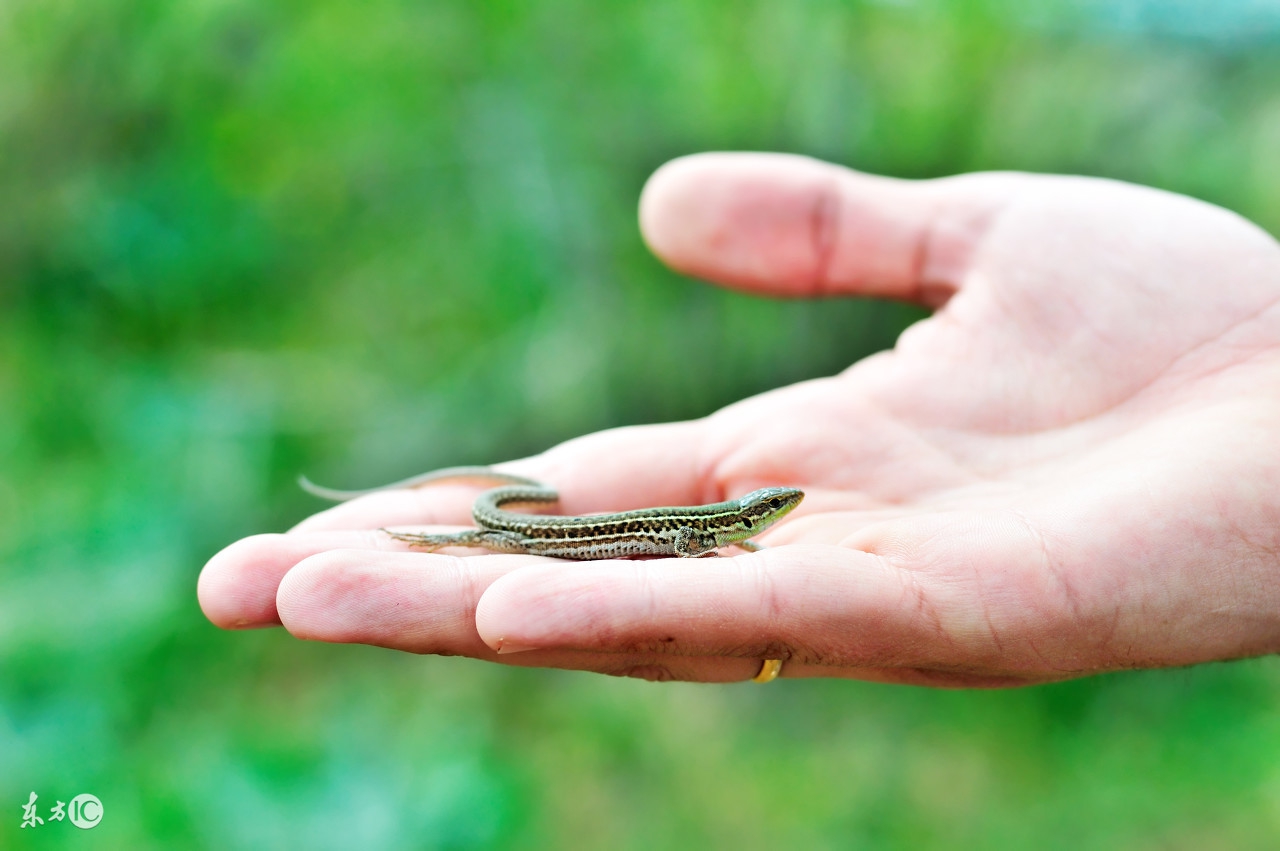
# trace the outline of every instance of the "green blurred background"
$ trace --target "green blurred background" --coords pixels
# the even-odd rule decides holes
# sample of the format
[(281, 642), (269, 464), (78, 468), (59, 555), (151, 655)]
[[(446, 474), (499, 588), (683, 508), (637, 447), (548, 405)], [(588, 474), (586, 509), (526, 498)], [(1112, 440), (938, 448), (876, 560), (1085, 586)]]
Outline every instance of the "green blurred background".
[[(646, 254), (635, 227), (635, 203), (646, 176), (670, 157), (710, 149), (790, 150), (906, 178), (994, 168), (1078, 172), (1147, 183), (1223, 204), (1280, 233), (1280, 4), (1260, 2), (681, 2), (258, 2), (254, 0), (9, 0), (0, 7), (0, 848), (134, 848), (807, 847), (1266, 848), (1280, 843), (1280, 666), (1273, 660), (1111, 676), (1013, 692), (940, 692), (835, 681), (718, 687), (662, 685), (298, 642), (279, 630), (223, 634), (202, 618), (194, 582), (205, 559), (237, 537), (286, 527), (320, 506), (294, 485), (300, 471), (337, 486), (370, 485), (440, 465), (504, 460), (604, 426), (698, 416), (749, 393), (836, 370), (892, 342), (917, 311), (881, 302), (783, 303), (731, 294), (675, 276)], [(105, 821), (90, 833), (59, 822), (21, 831), (21, 807), (34, 790), (44, 817), (55, 800), (90, 791), (104, 800)]]

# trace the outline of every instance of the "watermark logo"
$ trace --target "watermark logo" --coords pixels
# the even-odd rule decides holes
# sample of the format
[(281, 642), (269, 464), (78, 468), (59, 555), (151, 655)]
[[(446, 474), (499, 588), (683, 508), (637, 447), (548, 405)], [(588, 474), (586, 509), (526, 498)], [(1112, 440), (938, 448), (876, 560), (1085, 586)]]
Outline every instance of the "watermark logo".
[[(84, 793), (71, 799), (69, 806), (66, 802), (55, 799), (55, 804), (50, 808), (48, 818), (49, 823), (67, 820), (77, 827), (83, 829), (90, 829), (96, 826), (102, 819), (104, 812), (102, 803), (95, 795)], [(26, 804), (22, 806), (22, 820), (20, 825), (22, 829), (43, 826), (47, 820), (38, 814), (38, 794), (32, 791)]]
[(83, 829), (89, 829), (95, 827), (101, 821), (103, 814), (103, 808), (100, 800), (92, 794), (84, 793), (73, 798), (70, 804), (69, 820), (77, 827)]

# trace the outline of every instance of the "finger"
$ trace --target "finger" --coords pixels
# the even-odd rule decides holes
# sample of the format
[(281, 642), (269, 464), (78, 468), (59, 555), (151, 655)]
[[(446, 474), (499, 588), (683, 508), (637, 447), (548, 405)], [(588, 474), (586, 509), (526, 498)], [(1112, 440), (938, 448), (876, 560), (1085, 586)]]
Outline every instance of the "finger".
[(415, 553), (382, 553), (365, 550), (334, 549), (310, 557), (296, 564), (280, 581), (275, 601), (283, 625), (299, 638), (345, 643), (365, 643), (422, 653), (492, 657), (495, 652), (480, 642), (474, 628), (473, 607), (485, 588), (502, 574), (534, 561), (534, 557), (503, 555), (473, 557)]
[(198, 598), (202, 609), (212, 623), (226, 629), (243, 629), (280, 625), (276, 602), (280, 582), (288, 572), (305, 559), (335, 549), (407, 552), (409, 546), (377, 530), (341, 530), (287, 534), (262, 534), (239, 540), (218, 553), (207, 563), (198, 580)]
[(863, 174), (805, 157), (778, 154), (708, 153), (673, 160), (653, 174), (643, 192), (640, 207), (641, 230), (653, 251), (674, 269), (744, 289), (794, 296), (845, 294), (877, 295), (937, 306), (958, 289), (972, 252), (1000, 208), (1017, 190), (1040, 178), (1015, 174), (983, 174), (929, 181), (906, 181)]
[[(710, 473), (712, 468), (703, 457), (703, 420), (612, 429), (572, 440), (536, 456), (500, 465), (495, 469), (545, 482), (560, 492), (559, 513), (582, 514), (658, 506), (698, 504), (727, 498)], [(337, 529), (355, 529), (397, 525), (470, 525), (471, 504), (483, 486), (439, 483), (411, 489), (388, 490), (362, 496), (307, 518), (293, 530), (308, 532)]]
[(955, 602), (949, 586), (894, 566), (878, 555), (835, 546), (794, 545), (732, 558), (698, 560), (609, 561), (583, 566), (561, 563), (532, 566), (496, 579), (481, 598), (476, 615), (477, 630), (489, 646), (667, 653), (761, 659), (778, 658), (826, 667), (936, 667), (953, 659), (969, 659), (984, 635)]
[(298, 638), (331, 642), (370, 644), (409, 652), (465, 656), (523, 666), (553, 667), (662, 681), (669, 680), (730, 682), (748, 679), (759, 669), (759, 661), (716, 658), (679, 657), (640, 652), (625, 654), (560, 650), (519, 653), (498, 653), (481, 640), (475, 626), (475, 605), (486, 588), (500, 576), (546, 559), (506, 555), (459, 557), (431, 554), (373, 552), (365, 550), (332, 550), (305, 559), (290, 570), (280, 583), (277, 604), (283, 625)]
[(200, 605), (207, 618), (216, 625), (225, 629), (243, 629), (279, 625), (280, 621), (276, 608), (276, 597), (280, 582), (289, 570), (308, 557), (336, 548), (404, 549), (404, 545), (379, 532), (369, 530), (285, 535), (277, 534), (255, 535), (235, 542), (218, 553), (206, 564), (199, 577), (197, 591)]

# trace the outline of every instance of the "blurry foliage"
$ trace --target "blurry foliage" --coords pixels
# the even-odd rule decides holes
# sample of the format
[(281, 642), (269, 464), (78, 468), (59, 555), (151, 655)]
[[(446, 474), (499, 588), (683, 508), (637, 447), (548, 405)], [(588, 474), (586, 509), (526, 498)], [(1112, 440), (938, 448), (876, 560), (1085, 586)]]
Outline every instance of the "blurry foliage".
[[(891, 343), (914, 309), (869, 302), (777, 303), (682, 281), (646, 254), (633, 213), (644, 178), (669, 157), (707, 149), (789, 150), (906, 178), (994, 168), (1078, 172), (1146, 183), (1218, 202), (1280, 232), (1280, 12), (1268, 3), (1117, 2), (650, 2), (639, 4), (472, 2), (253, 3), (246, 0), (12, 0), (0, 7), (0, 701), (0, 847), (211, 847), (740, 846), (1270, 847), (1280, 832), (1280, 669), (1271, 661), (1117, 676), (1008, 693), (941, 693), (839, 682), (791, 682), (771, 688), (662, 686), (296, 642), (281, 632), (220, 634), (197, 611), (193, 581), (204, 559), (237, 536), (286, 527), (317, 506), (293, 486), (300, 471), (336, 485), (364, 486), (437, 465), (500, 460), (608, 425), (698, 416), (752, 392), (836, 370)], [(33, 788), (45, 806), (87, 790), (104, 799), (106, 818), (91, 834), (60, 824), (19, 832), (20, 808)]]

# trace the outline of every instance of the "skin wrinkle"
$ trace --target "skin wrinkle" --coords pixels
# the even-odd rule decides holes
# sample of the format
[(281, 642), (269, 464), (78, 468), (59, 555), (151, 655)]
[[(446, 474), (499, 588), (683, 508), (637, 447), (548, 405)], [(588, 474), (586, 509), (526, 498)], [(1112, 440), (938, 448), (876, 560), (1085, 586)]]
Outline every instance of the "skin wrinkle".
[[(756, 488), (776, 485), (789, 486), (791, 482), (770, 472), (770, 467), (760, 461), (761, 455), (757, 449), (768, 436), (761, 437), (754, 420), (749, 427), (736, 431), (732, 439), (722, 441), (724, 448), (718, 453), (712, 452), (715, 456), (714, 460), (709, 460), (705, 470), (700, 466), (699, 477), (704, 479), (712, 493), (722, 495), (708, 500), (713, 502), (736, 497)], [(807, 512), (807, 505), (803, 502), (791, 516), (800, 516)]]
[[(943, 193), (925, 224), (922, 236), (917, 240), (910, 267), (915, 287), (908, 299), (941, 312), (953, 297), (962, 289), (961, 282), (968, 276), (972, 255), (995, 226), (1009, 204), (1007, 197), (976, 207), (959, 203), (947, 193)], [(958, 260), (952, 265), (942, 247), (943, 239), (954, 236)]]
[[(935, 282), (927, 275), (937, 251), (936, 242), (943, 226), (954, 212), (951, 205), (944, 199), (928, 218), (921, 234), (915, 241), (910, 262), (910, 280), (914, 281), (914, 289), (908, 296), (909, 300), (928, 306), (936, 311), (941, 311), (957, 292), (964, 273), (963, 267), (968, 265), (967, 259), (956, 272), (954, 280), (947, 280), (946, 276)], [(978, 240), (975, 236), (968, 241), (969, 251)]]
[[(937, 441), (931, 439), (924, 428), (911, 428), (879, 399), (868, 393), (866, 399), (867, 407), (880, 412), (883, 421), (896, 430), (899, 445), (904, 438), (928, 449), (937, 457), (946, 461), (947, 465), (967, 480), (962, 483), (953, 483), (928, 491), (921, 490), (910, 493), (910, 503), (920, 503), (924, 497), (953, 491), (959, 488), (964, 488), (991, 480), (962, 462), (955, 453), (946, 451)], [(899, 506), (907, 503), (907, 493), (900, 497), (892, 500), (881, 495), (879, 498), (885, 506)], [(915, 458), (919, 457), (914, 446), (911, 455)]]
[(753, 660), (778, 659), (783, 661), (785, 666), (792, 663), (827, 668), (841, 668), (846, 666), (843, 661), (833, 658), (832, 654), (821, 652), (812, 647), (799, 645), (780, 639), (762, 639), (723, 645), (721, 656), (727, 658)]
[(803, 650), (780, 640), (768, 640), (757, 646), (754, 652), (746, 654), (745, 658), (772, 659), (779, 659), (783, 661), (784, 665), (791, 660), (798, 660), (806, 664), (823, 665), (830, 665), (831, 661), (828, 657), (812, 649)]
[[(435, 559), (429, 575), (426, 571), (417, 574), (417, 587), (422, 599), (430, 599), (430, 586), (441, 583), (460, 585), (466, 589), (463, 599), (470, 601), (465, 609), (457, 615), (459, 621), (473, 625), (472, 643), (479, 646), (485, 646), (478, 632), (474, 630), (476, 606), (481, 590), (479, 577), (467, 568), (461, 556), (441, 555), (436, 558), (446, 560), (442, 565)], [(413, 652), (422, 654), (445, 655), (458, 655), (462, 652), (448, 645), (448, 630), (420, 628), (421, 641), (431, 641), (429, 646), (416, 646)]]
[(613, 670), (605, 670), (601, 672), (614, 677), (641, 679), (651, 682), (669, 682), (679, 679), (671, 670), (663, 665), (654, 663), (652, 664), (642, 664), (630, 665)]
[(772, 571), (777, 570), (786, 570), (787, 564), (778, 564), (777, 560), (768, 549), (750, 556), (737, 559), (735, 565), (744, 574), (743, 581), (750, 581), (757, 592), (760, 602), (760, 611), (764, 613), (768, 620), (763, 625), (767, 633), (775, 633), (789, 608), (781, 599), (778, 586), (772, 579)]
[[(618, 631), (610, 624), (600, 621), (589, 626), (583, 631), (592, 636), (598, 649), (608, 652), (613, 652), (611, 646), (622, 653), (668, 655), (690, 655), (678, 649), (679, 642), (672, 643), (664, 637), (618, 641), (615, 637)], [(642, 568), (643, 562), (637, 562), (633, 570), (641, 582), (645, 601), (645, 611), (639, 620), (651, 621), (660, 610), (657, 603), (659, 596), (651, 580), (650, 574)]]
[[(1088, 422), (1087, 418), (1079, 422), (1060, 426), (1051, 426), (1042, 430), (1028, 429), (1009, 434), (989, 431), (974, 431), (970, 429), (920, 428), (900, 425), (902, 436), (930, 449), (939, 457), (946, 459), (956, 471), (966, 474), (971, 480), (932, 491), (926, 495), (937, 497), (982, 484), (1008, 484), (1004, 475), (1014, 468), (1015, 461), (1007, 461), (1003, 467), (987, 472), (983, 472), (961, 460), (958, 452), (948, 452), (942, 448), (942, 442), (934, 438), (934, 435), (947, 433), (961, 435), (977, 439), (1019, 439), (1045, 436), (1057, 431), (1063, 431)], [(1057, 456), (1044, 455), (1043, 449), (1036, 447), (1041, 465), (1059, 460), (1058, 456), (1070, 454), (1071, 448), (1060, 450)], [(903, 422), (886, 412), (886, 420), (895, 423)], [(1129, 425), (1130, 430), (1141, 428), (1142, 424)], [(869, 397), (868, 402), (886, 410)], [(919, 502), (919, 498), (913, 494), (912, 502)], [(953, 439), (952, 444), (958, 445)]]
[[(738, 560), (738, 565), (742, 570), (744, 581), (750, 581), (757, 592), (759, 604), (758, 610), (767, 617), (759, 630), (766, 636), (776, 636), (782, 631), (781, 626), (790, 607), (785, 604), (779, 594), (778, 586), (771, 578), (773, 567), (777, 563), (776, 554), (767, 549)], [(828, 665), (832, 663), (828, 656), (811, 648), (803, 652), (793, 645), (778, 638), (771, 638), (762, 643), (732, 648), (732, 655), (747, 658), (763, 658), (781, 659), (784, 663), (797, 658), (809, 664)]]
[(833, 174), (826, 180), (818, 191), (811, 206), (808, 223), (810, 242), (814, 255), (815, 263), (808, 289), (810, 295), (831, 295), (833, 288), (830, 276), (832, 259), (837, 242), (836, 235), (842, 219), (843, 192), (841, 192), (839, 175)]
[[(1280, 543), (1275, 540), (1264, 540), (1258, 536), (1250, 534), (1243, 525), (1237, 522), (1229, 516), (1225, 516), (1225, 525), (1230, 534), (1248, 550), (1256, 554), (1262, 554), (1262, 564), (1273, 564), (1280, 563)], [(1257, 598), (1265, 589), (1260, 581), (1255, 580), (1252, 594), (1240, 599)], [(1241, 576), (1248, 575), (1247, 571), (1233, 572), (1227, 574), (1233, 576)], [(1278, 518), (1272, 517), (1272, 529), (1280, 529), (1280, 525), (1274, 525)]]
[[(936, 305), (931, 301), (936, 294), (931, 291), (926, 292), (925, 272), (932, 256), (934, 240), (942, 215), (946, 209), (945, 205), (933, 211), (933, 215), (929, 216), (921, 234), (914, 240), (913, 250), (909, 265), (910, 280), (914, 282), (914, 288), (907, 298), (918, 303), (927, 304), (939, 310), (956, 293), (956, 282), (943, 282), (950, 284), (950, 292)], [(930, 300), (925, 300), (927, 294)]]
[(1053, 681), (1047, 678), (996, 675), (928, 668), (915, 667), (893, 669), (901, 675), (900, 681), (904, 684), (957, 689), (1000, 689), (1024, 686)]
[[(1247, 554), (1238, 555), (1229, 562), (1230, 567), (1223, 565), (1212, 571), (1212, 586), (1215, 593), (1230, 599), (1255, 601), (1255, 608), (1247, 612), (1237, 605), (1217, 605), (1201, 615), (1203, 620), (1210, 621), (1226, 616), (1228, 622), (1246, 618), (1269, 625), (1273, 629), (1258, 632), (1276, 634), (1274, 627), (1275, 617), (1260, 616), (1257, 612), (1257, 606), (1266, 611), (1266, 604), (1261, 602), (1273, 597), (1267, 583), (1261, 578), (1261, 574), (1248, 568), (1260, 551), (1264, 555), (1258, 560), (1261, 565), (1275, 564), (1280, 555), (1268, 545), (1251, 540), (1241, 525), (1229, 519), (1226, 524), (1227, 532), (1245, 547)], [(1262, 655), (1276, 652), (1280, 637), (1269, 640), (1259, 640), (1248, 655)], [(1223, 589), (1230, 587), (1230, 593), (1223, 595)]]
[(939, 613), (921, 583), (919, 573), (910, 569), (893, 565), (890, 557), (876, 555), (896, 571), (902, 582), (902, 589), (909, 608), (918, 613), (921, 622), (927, 624), (931, 629), (935, 637), (945, 642), (948, 647), (953, 650), (957, 647), (957, 642), (944, 627)]
[[(1214, 345), (1232, 333), (1264, 319), (1266, 315), (1280, 307), (1280, 294), (1264, 303), (1261, 307), (1224, 328), (1220, 331), (1184, 350), (1158, 371), (1153, 378), (1143, 389), (1147, 389), (1169, 374), (1177, 371), (1178, 366), (1202, 350)], [(1208, 374), (1216, 374), (1239, 367), (1249, 362), (1252, 358), (1243, 361), (1235, 360), (1213, 370)]]
[[(466, 622), (472, 625), (475, 641), (480, 644), (484, 644), (483, 640), (475, 627), (478, 603), (487, 587), (487, 583), (483, 582), (479, 573), (469, 570), (463, 556), (443, 556), (448, 559), (449, 568), (460, 580), (460, 584), (465, 587), (464, 599), (468, 601), (466, 609), (463, 613)], [(424, 597), (426, 596), (424, 587)]]
[[(873, 548), (861, 550), (872, 555), (885, 571), (896, 577), (901, 585), (903, 602), (900, 607), (904, 611), (913, 611), (917, 613), (916, 623), (931, 630), (935, 639), (943, 643), (955, 653), (960, 644), (944, 627), (941, 616), (921, 581), (920, 571), (909, 568), (905, 564), (919, 562), (915, 557), (903, 559), (904, 565), (896, 564), (897, 559), (879, 552)], [(879, 658), (867, 656), (864, 662), (854, 663), (896, 667), (892, 655), (881, 654)], [(841, 660), (839, 664), (848, 665), (851, 660)], [(860, 651), (864, 656), (866, 651)]]
[[(1044, 299), (1027, 299), (1028, 293), (1021, 288), (1007, 288), (989, 283), (981, 290), (994, 311), (997, 307), (1001, 315), (1009, 320), (1004, 325), (1014, 328), (1019, 318), (1028, 318), (1028, 314), (1034, 312), (1037, 318), (1028, 322), (1046, 322), (1055, 327), (1073, 324), (1077, 331), (1065, 340), (1056, 340), (1044, 334), (1041, 326), (1032, 324), (1023, 329), (1018, 342), (1029, 351), (1035, 350), (1038, 354), (1052, 355), (1071, 345), (1082, 335), (1092, 344), (1103, 343), (1105, 348), (1112, 349), (1112, 341), (1105, 337), (1102, 329), (1093, 327), (1086, 321), (1087, 313), (1075, 290), (1059, 286), (1050, 305), (1053, 315), (1050, 319), (1045, 313)], [(1069, 314), (1072, 321), (1065, 320)]]
[[(1057, 585), (1066, 611), (1070, 612), (1070, 623), (1073, 630), (1079, 634), (1090, 635), (1093, 631), (1087, 621), (1079, 590), (1070, 579), (1070, 573), (1053, 557), (1046, 537), (1025, 514), (1015, 509), (1010, 509), (1006, 512), (1026, 531), (1040, 557), (1036, 575), (1052, 577)], [(1095, 651), (1106, 656), (1106, 650), (1116, 634), (1121, 616), (1118, 602), (1111, 610), (1110, 627), (1103, 636), (1096, 636), (1099, 640)], [(1079, 669), (1054, 663), (1038, 647), (1033, 634), (1028, 634), (1027, 644), (1046, 669), (1069, 673)], [(1000, 640), (993, 627), (992, 636), (1000, 648)]]
[[(1106, 626), (1099, 638), (1098, 647), (1099, 651), (1106, 653), (1108, 648), (1112, 648), (1120, 631), (1120, 627), (1123, 617), (1119, 604), (1110, 608), (1110, 616), (1106, 622)], [(1113, 648), (1108, 655), (1109, 663), (1106, 667), (1115, 667), (1120, 668), (1131, 667), (1130, 659), (1132, 658), (1132, 643), (1130, 643), (1125, 655), (1121, 656)]]
[(702, 502), (711, 503), (722, 501), (731, 498), (725, 482), (719, 475), (719, 461), (709, 449), (706, 436), (710, 429), (708, 425), (715, 413), (696, 421), (698, 427), (690, 429), (696, 437), (696, 444), (690, 453), (694, 461), (694, 481)]
[[(957, 481), (939, 482), (933, 493), (947, 493), (976, 484), (991, 481), (960, 462), (956, 456), (928, 437), (923, 429), (913, 429), (878, 398), (869, 394), (860, 403), (861, 410), (851, 415), (881, 424), (878, 431), (893, 436), (892, 440), (886, 438), (881, 442), (895, 447), (895, 453), (908, 454), (901, 449), (908, 441), (916, 444), (910, 454), (918, 459), (923, 448), (955, 470)], [(764, 485), (787, 483), (776, 476), (768, 476), (758, 479), (746, 477), (745, 473), (758, 467), (758, 461), (750, 465), (740, 462), (742, 458), (755, 459), (761, 456), (760, 448), (766, 439), (758, 430), (743, 429), (722, 453), (722, 460), (714, 476), (721, 484), (721, 492), (735, 492), (734, 487), (745, 490)], [(883, 508), (918, 503), (925, 491), (917, 490), (901, 496), (890, 496), (883, 493), (875, 494), (876, 506)], [(812, 503), (808, 501), (795, 512), (797, 517), (806, 515)], [(933, 477), (941, 478), (936, 471)]]
[(592, 636), (592, 649), (598, 652), (638, 655), (694, 656), (703, 655), (701, 651), (687, 651), (675, 644), (668, 643), (660, 639), (639, 638), (631, 640), (620, 640), (610, 637), (602, 641), (603, 632), (594, 632)]
[[(1152, 392), (1158, 383), (1175, 369), (1178, 364), (1196, 352), (1212, 344), (1241, 327), (1260, 318), (1271, 310), (1280, 306), (1280, 295), (1257, 310), (1179, 353), (1152, 374), (1150, 378), (1098, 409), (1069, 420), (1064, 420), (1042, 428), (1023, 428), (1018, 432), (1023, 435), (1042, 435), (1079, 425), (1122, 411), (1127, 405), (1134, 404), (1147, 393)], [(1227, 366), (1238, 367), (1237, 362)]]
[(1000, 637), (999, 632), (996, 628), (992, 618), (990, 603), (985, 595), (981, 595), (980, 602), (982, 609), (983, 617), (986, 624), (989, 636), (995, 646), (998, 657), (1003, 657), (1004, 651), (1004, 644)]
[[(1131, 667), (1127, 661), (1132, 658), (1132, 645), (1122, 657), (1114, 646), (1122, 632), (1121, 628), (1125, 618), (1118, 600), (1106, 610), (1105, 628), (1100, 629), (1096, 646), (1098, 652), (1110, 658), (1108, 667)], [(1149, 481), (1144, 481), (1144, 487), (1151, 491), (1150, 502), (1154, 505), (1157, 499)], [(1101, 620), (1104, 613), (1100, 610), (1095, 622)], [(1078, 605), (1080, 601), (1078, 593), (1073, 603)], [(1073, 608), (1073, 615), (1079, 616), (1079, 609)], [(1098, 667), (1102, 667), (1100, 657)]]
[[(645, 609), (641, 618), (644, 622), (651, 622), (659, 612), (660, 608), (658, 604), (659, 596), (654, 584), (651, 573), (642, 569), (633, 569), (635, 574), (640, 578)], [(659, 648), (666, 644), (659, 638), (652, 643)]]
[(1031, 521), (1024, 512), (1009, 507), (1006, 514), (1018, 522), (1030, 538), (1033, 548), (1039, 555), (1040, 567), (1057, 581), (1076, 627), (1082, 626), (1082, 609), (1078, 592), (1051, 555), (1046, 537)]
[[(1051, 662), (1050, 658), (1046, 656), (1040, 648), (1034, 635), (1028, 635), (1025, 642), (1032, 655), (1042, 663), (1043, 668), (1049, 670), (1057, 672), (1060, 670), (1060, 666)], [(1069, 673), (1066, 670), (1062, 673)]]

